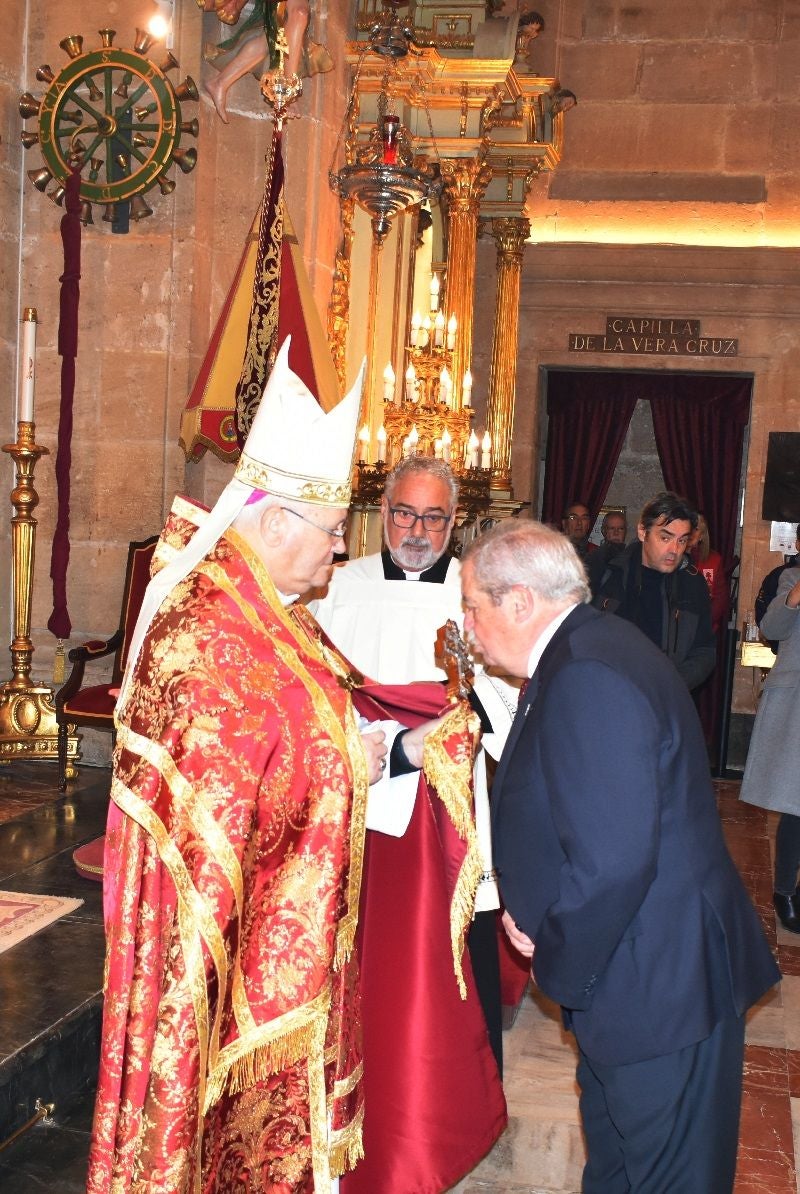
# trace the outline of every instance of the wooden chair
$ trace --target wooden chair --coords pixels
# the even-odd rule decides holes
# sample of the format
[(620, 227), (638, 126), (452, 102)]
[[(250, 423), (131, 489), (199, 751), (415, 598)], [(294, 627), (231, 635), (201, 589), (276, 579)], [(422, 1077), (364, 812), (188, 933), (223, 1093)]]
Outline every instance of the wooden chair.
[[(129, 645), (150, 575), (150, 567), (158, 536), (152, 536), (146, 540), (130, 542), (119, 628), (108, 640), (91, 640), (69, 651), (69, 659), (73, 666), (68, 679), (55, 695), (55, 715), (58, 726), (58, 767), (59, 789), (64, 791), (68, 780), (76, 777), (75, 770), (67, 765), (67, 741), (70, 731), (79, 726), (114, 732), (113, 714), (116, 698), (111, 691), (120, 687), (126, 664)], [(107, 683), (82, 687), (86, 663), (112, 654), (114, 658), (112, 676)]]

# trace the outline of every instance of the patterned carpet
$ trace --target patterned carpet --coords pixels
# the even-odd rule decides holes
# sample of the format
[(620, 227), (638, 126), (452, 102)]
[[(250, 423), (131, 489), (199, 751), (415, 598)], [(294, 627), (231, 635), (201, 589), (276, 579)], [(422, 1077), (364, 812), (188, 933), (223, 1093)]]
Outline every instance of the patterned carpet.
[(12, 820), (24, 813), (64, 797), (58, 790), (57, 773), (57, 762), (48, 760), (39, 762), (13, 762), (0, 765), (0, 823)]

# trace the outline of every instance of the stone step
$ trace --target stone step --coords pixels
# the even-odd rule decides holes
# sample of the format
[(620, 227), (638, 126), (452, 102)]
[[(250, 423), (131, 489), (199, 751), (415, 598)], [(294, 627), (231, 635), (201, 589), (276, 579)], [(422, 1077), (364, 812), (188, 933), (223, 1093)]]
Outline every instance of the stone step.
[[(73, 897), (83, 900), (81, 907), (0, 954), (0, 1145), (35, 1114), (36, 1101), (55, 1104), (55, 1121), (73, 1108), (96, 1084), (101, 1016), (104, 945), (101, 884), (78, 876), (71, 857), (76, 847), (104, 832), (110, 779), (107, 771), (84, 769), (72, 791), (59, 799), (53, 767), (53, 799), (0, 825), (0, 890)], [(2, 789), (8, 788), (9, 775), (4, 770)]]

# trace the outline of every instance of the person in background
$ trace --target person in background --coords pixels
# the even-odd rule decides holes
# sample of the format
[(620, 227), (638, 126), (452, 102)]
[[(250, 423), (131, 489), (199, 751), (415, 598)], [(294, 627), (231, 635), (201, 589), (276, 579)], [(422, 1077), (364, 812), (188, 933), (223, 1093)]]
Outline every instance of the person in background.
[(711, 604), (706, 583), (685, 557), (691, 534), (697, 524), (697, 514), (685, 500), (670, 491), (655, 495), (643, 508), (637, 528), (637, 539), (610, 562), (594, 599), (595, 607), (633, 622), (670, 659), (690, 690), (697, 688), (711, 673), (716, 663), (716, 644), (711, 625)]
[(574, 548), (580, 559), (586, 564), (589, 556), (597, 550), (597, 546), (589, 541), (592, 524), (590, 512), (587, 506), (580, 502), (572, 502), (565, 508), (562, 520), (562, 530)]
[(708, 524), (703, 512), (697, 512), (698, 523), (691, 539), (688, 555), (691, 562), (706, 581), (711, 602), (712, 629), (715, 634), (727, 620), (729, 600), (727, 583), (722, 558), (719, 552), (711, 548)]
[(601, 527), (602, 542), (595, 551), (590, 554), (587, 565), (588, 579), (593, 596), (596, 594), (610, 560), (624, 550), (627, 533), (627, 522), (625, 514), (621, 511), (610, 510), (606, 512), (602, 520)]
[[(768, 607), (777, 593), (779, 581), (786, 568), (800, 565), (800, 525), (798, 525), (796, 543), (797, 554), (785, 558), (784, 563), (771, 570), (763, 579), (757, 596), (755, 600), (755, 616), (756, 624), (761, 628), (762, 621)], [(777, 653), (779, 646), (778, 640), (767, 640), (774, 653)]]
[(743, 801), (781, 813), (776, 833), (773, 896), (774, 907), (782, 925), (792, 933), (800, 933), (800, 890), (797, 885), (800, 868), (800, 785), (797, 778), (800, 765), (800, 565), (782, 569), (777, 592), (760, 621), (763, 634), (779, 645), (776, 662), (766, 677), (753, 728), (740, 794)]

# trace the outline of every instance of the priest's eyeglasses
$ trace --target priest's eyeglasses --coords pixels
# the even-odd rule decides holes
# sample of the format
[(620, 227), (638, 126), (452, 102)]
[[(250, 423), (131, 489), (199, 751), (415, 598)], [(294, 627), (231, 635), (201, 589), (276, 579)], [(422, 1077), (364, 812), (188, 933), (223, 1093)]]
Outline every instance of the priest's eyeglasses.
[(346, 532), (346, 526), (342, 526), (332, 529), (323, 526), (311, 520), (297, 511), (287, 507), (280, 507), (281, 510), (291, 513), (303, 521), (337, 540), (341, 541), (345, 538)]
[(389, 511), (394, 525), (402, 529), (412, 529), (417, 522), (421, 522), (423, 527), (427, 531), (442, 531), (449, 520), (450, 515), (437, 513), (418, 514), (411, 510), (403, 508), (394, 508), (390, 507)]

